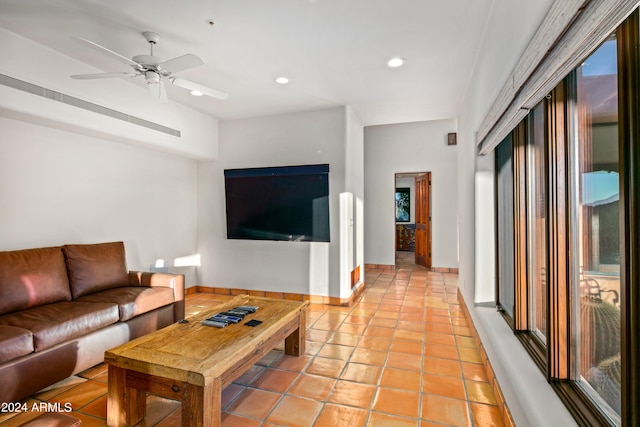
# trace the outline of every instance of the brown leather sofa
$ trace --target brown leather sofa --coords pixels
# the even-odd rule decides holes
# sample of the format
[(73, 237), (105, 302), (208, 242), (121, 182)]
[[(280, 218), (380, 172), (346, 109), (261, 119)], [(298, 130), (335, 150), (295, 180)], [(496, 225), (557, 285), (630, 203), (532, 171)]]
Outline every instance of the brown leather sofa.
[(127, 271), (124, 242), (63, 246), (0, 252), (0, 402), (14, 402), (63, 379), (101, 363), (106, 350), (166, 326), (184, 318), (184, 275)]

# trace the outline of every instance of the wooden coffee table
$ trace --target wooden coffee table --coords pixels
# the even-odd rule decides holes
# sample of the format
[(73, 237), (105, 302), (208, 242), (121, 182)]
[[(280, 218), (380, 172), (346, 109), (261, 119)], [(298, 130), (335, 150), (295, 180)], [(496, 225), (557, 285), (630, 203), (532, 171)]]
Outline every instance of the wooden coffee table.
[[(297, 356), (305, 352), (305, 313), (308, 302), (264, 298), (242, 295), (187, 319), (189, 323), (176, 323), (105, 352), (105, 361), (108, 365), (108, 387), (107, 424), (112, 427), (133, 426), (144, 418), (146, 409), (146, 392), (182, 402), (182, 426), (219, 426), (221, 422), (221, 390), (244, 373), (283, 340), (286, 354)], [(241, 305), (252, 305), (260, 307), (255, 313), (248, 315), (242, 322), (221, 328), (202, 325), (200, 321), (212, 315)], [(252, 327), (243, 324), (252, 319), (262, 320), (262, 324)]]

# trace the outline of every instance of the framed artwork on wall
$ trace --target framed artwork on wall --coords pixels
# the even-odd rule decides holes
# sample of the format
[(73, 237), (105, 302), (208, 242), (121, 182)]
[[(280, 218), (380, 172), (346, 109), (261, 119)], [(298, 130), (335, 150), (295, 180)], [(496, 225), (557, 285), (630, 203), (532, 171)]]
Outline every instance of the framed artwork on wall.
[(395, 198), (396, 214), (396, 222), (410, 222), (410, 188), (396, 188)]

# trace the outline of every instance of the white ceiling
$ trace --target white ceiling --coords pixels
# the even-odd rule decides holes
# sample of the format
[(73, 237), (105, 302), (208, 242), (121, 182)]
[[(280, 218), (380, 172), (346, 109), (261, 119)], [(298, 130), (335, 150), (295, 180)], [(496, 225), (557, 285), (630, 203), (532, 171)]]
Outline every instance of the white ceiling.
[[(86, 38), (126, 57), (149, 53), (142, 31), (154, 31), (162, 36), (153, 53), (165, 59), (193, 52), (205, 61), (205, 65), (175, 75), (230, 93), (227, 100), (191, 96), (186, 90), (175, 87), (167, 88), (170, 99), (219, 119), (230, 119), (349, 105), (365, 125), (409, 122), (457, 117), (471, 75), (493, 0), (133, 0), (0, 0), (0, 26), (97, 68), (78, 70), (78, 74), (103, 71), (128, 71), (127, 67), (77, 41), (74, 37)], [(385, 62), (394, 56), (405, 58), (406, 64), (398, 69), (390, 69)], [(283, 86), (275, 83), (274, 78), (281, 75), (289, 76), (290, 84)]]

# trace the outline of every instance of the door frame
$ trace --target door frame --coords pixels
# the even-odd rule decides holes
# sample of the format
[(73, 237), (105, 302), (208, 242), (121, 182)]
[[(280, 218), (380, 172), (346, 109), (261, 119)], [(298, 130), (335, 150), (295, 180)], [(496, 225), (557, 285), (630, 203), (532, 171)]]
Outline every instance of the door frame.
[(430, 188), (428, 200), (426, 201), (429, 214), (429, 225), (427, 228), (427, 242), (428, 246), (427, 249), (428, 253), (427, 260), (427, 270), (432, 268), (433, 251), (431, 241), (432, 243), (432, 218), (431, 175), (431, 171), (423, 171), (421, 172), (396, 172), (394, 175), (394, 231), (393, 235), (394, 237), (393, 241), (394, 249), (394, 266), (395, 264), (395, 255), (397, 251), (397, 242), (396, 237), (397, 223), (395, 221), (395, 191), (398, 186), (398, 180), (403, 178), (410, 179), (414, 182), (412, 185), (413, 190), (411, 200), (411, 210), (413, 213), (413, 224), (416, 224), (415, 217), (417, 200), (416, 199), (415, 184), (415, 178), (420, 175), (427, 175), (429, 179), (429, 188)]

